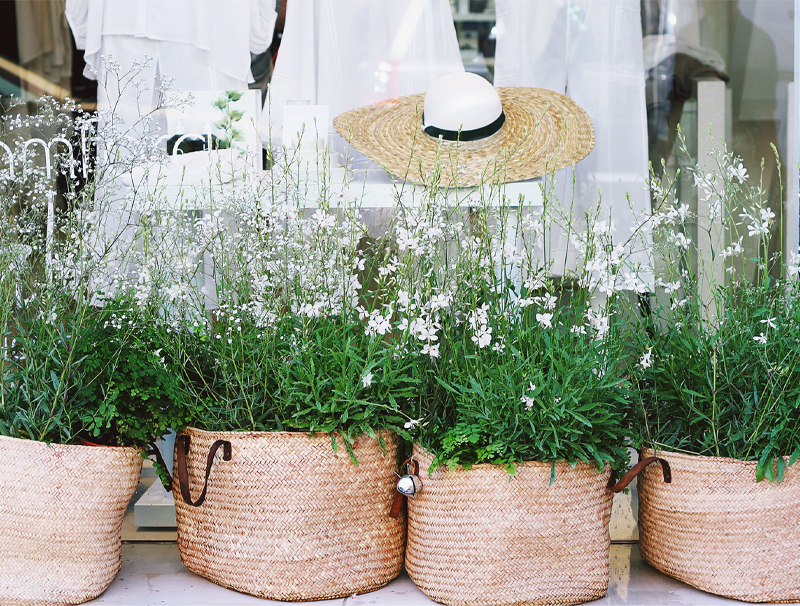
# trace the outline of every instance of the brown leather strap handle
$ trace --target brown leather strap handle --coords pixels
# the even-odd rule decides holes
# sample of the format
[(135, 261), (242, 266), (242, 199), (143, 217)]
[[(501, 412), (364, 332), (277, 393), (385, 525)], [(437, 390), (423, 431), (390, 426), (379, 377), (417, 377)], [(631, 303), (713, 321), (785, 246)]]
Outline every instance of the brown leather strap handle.
[(665, 459), (658, 457), (648, 457), (638, 462), (634, 467), (630, 469), (622, 479), (616, 482), (616, 474), (612, 471), (608, 487), (613, 493), (618, 493), (625, 489), (642, 470), (652, 463), (657, 462), (661, 464), (665, 483), (671, 483), (671, 469), (669, 464)]
[(150, 451), (147, 453), (155, 456), (157, 464), (163, 469), (169, 479), (169, 485), (164, 480), (160, 478), (164, 487), (167, 492), (172, 492), (172, 478), (170, 474), (167, 466), (161, 452), (154, 442), (151, 442), (147, 444), (150, 448)]
[(418, 476), (419, 474), (419, 462), (412, 457), (408, 459), (402, 464), (401, 468), (405, 468), (408, 469), (409, 464), (413, 463), (413, 470), (411, 473)]
[[(396, 518), (400, 515), (403, 503), (407, 500), (405, 496), (396, 489), (390, 510), (389, 517)], [(412, 458), (408, 458), (402, 465), (401, 468), (407, 468), (412, 462), (414, 466), (413, 471), (413, 475), (419, 475), (419, 462)]]
[(213, 443), (208, 453), (204, 485), (202, 492), (197, 501), (193, 501), (191, 497), (189, 482), (189, 477), (186, 458), (190, 450), (190, 438), (186, 435), (182, 435), (177, 437), (177, 454), (178, 474), (181, 494), (186, 504), (195, 507), (201, 506), (205, 499), (208, 486), (208, 482), (213, 464), (215, 456), (220, 447), (223, 447), (223, 460), (227, 461), (231, 461), (231, 442), (224, 440), (218, 440)]

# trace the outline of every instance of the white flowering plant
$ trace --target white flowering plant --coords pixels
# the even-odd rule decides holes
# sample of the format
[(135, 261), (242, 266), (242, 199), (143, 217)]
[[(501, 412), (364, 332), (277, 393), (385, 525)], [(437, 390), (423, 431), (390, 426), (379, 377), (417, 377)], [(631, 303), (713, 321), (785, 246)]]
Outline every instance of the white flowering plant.
[[(335, 206), (324, 192), (320, 193), (315, 208), (306, 209), (309, 183), (291, 170), (292, 158), (278, 157), (270, 172), (214, 196), (205, 212), (186, 228), (184, 240), (192, 250), (182, 256), (201, 258), (200, 269), (175, 275), (175, 284), (166, 288), (173, 305), (172, 349), (183, 365), (182, 390), (197, 411), (192, 425), (207, 429), (237, 431), (299, 431), (327, 433), (342, 436), (348, 450), (360, 434), (376, 435), (380, 430), (391, 429), (408, 437), (408, 402), (417, 396), (414, 361), (401, 353), (390, 333), (395, 297), (386, 288), (378, 289), (372, 277), (390, 272), (393, 258), (384, 240), (369, 239), (356, 200), (340, 200)], [(198, 271), (205, 285), (196, 297)]]
[(637, 414), (637, 443), (654, 448), (758, 462), (757, 480), (781, 481), (787, 465), (793, 464), (800, 454), (800, 305), (797, 278), (798, 252), (782, 252), (780, 223), (769, 203), (768, 193), (760, 184), (751, 182), (740, 160), (725, 150), (716, 149), (711, 158), (713, 169), (701, 168), (696, 162), (687, 164), (704, 211), (699, 214), (676, 196), (676, 178), (652, 183), (656, 208), (649, 222), (654, 231), (653, 266), (657, 269), (655, 293), (644, 302), (641, 314), (632, 314), (628, 334), (639, 358), (632, 371), (638, 397)]
[[(588, 461), (601, 469), (606, 463), (618, 470), (626, 467), (629, 405), (624, 346), (617, 336), (615, 302), (624, 271), (624, 255), (616, 254), (607, 229), (589, 229), (586, 234), (571, 234), (582, 259), (581, 267), (558, 279), (543, 236), (556, 227), (556, 213), (519, 201), (513, 206), (489, 186), (482, 204), (471, 209), (452, 207), (444, 195), (433, 192), (415, 209), (399, 209), (394, 229), (399, 245), (397, 268), (393, 278), (399, 290), (396, 329), (407, 355), (416, 356), (425, 385), (418, 409), (413, 412), (415, 437), (435, 455), (433, 465), (470, 467), (481, 462), (501, 465), (513, 474), (524, 461)], [(595, 296), (601, 283), (613, 282), (612, 296)]]
[[(0, 435), (61, 443), (89, 442), (143, 448), (172, 428), (183, 427), (185, 410), (175, 400), (175, 372), (158, 339), (164, 306), (152, 284), (144, 288), (131, 255), (142, 247), (143, 222), (114, 194), (114, 181), (142, 164), (159, 158), (149, 146), (140, 155), (119, 153), (129, 140), (109, 129), (102, 138), (103, 152), (90, 167), (77, 164), (79, 140), (98, 141), (94, 120), (69, 101), (62, 103), (44, 97), (36, 104), (12, 104), (0, 118), (1, 141), (10, 149), (0, 163)], [(107, 221), (111, 214), (125, 221)]]

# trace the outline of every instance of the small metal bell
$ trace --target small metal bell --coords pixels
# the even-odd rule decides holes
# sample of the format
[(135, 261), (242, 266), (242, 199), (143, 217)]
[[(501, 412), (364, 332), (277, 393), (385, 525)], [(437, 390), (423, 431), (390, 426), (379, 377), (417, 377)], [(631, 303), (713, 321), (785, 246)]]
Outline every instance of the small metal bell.
[(422, 483), (419, 477), (413, 474), (406, 474), (399, 479), (397, 485), (397, 491), (403, 495), (409, 497), (413, 497), (422, 490)]

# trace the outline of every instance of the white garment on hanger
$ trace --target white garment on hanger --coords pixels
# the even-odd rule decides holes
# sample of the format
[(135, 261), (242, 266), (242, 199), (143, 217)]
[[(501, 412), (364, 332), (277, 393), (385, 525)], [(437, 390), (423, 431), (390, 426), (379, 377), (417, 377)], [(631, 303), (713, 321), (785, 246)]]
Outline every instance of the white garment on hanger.
[[(262, 124), (272, 124), (273, 136), (282, 128), (283, 108), (287, 101), (306, 101), (312, 104), (328, 105), (330, 119), (347, 110), (395, 97), (425, 92), (430, 84), (441, 75), (464, 71), (449, 0), (290, 0), (287, 6), (285, 29), (269, 89), (271, 104), (265, 103)], [(270, 130), (264, 127), (263, 140), (269, 142)]]
[[(595, 149), (575, 166), (575, 198), (572, 215), (578, 220), (597, 207), (598, 198), (602, 195), (601, 220), (612, 220), (616, 228), (615, 241), (623, 242), (629, 238), (637, 218), (650, 212), (650, 194), (645, 188), (649, 171), (640, 0), (497, 0), (497, 39), (494, 82), (496, 86), (532, 86), (550, 89), (567, 95), (584, 108), (592, 120), (595, 132)], [(564, 207), (569, 208), (573, 195), (571, 169), (566, 169), (559, 176), (556, 192)]]
[[(66, 13), (79, 49), (85, 50), (86, 67), (98, 71), (102, 70), (100, 55), (107, 54), (103, 46), (104, 37), (121, 36), (186, 44), (207, 52), (205, 63), (226, 76), (245, 82), (253, 81), (250, 71), (250, 52), (263, 53), (270, 45), (277, 16), (273, 0), (67, 0)], [(94, 78), (88, 68), (85, 75)], [(195, 65), (187, 65), (186, 69), (194, 69)], [(169, 74), (177, 78), (181, 74)]]

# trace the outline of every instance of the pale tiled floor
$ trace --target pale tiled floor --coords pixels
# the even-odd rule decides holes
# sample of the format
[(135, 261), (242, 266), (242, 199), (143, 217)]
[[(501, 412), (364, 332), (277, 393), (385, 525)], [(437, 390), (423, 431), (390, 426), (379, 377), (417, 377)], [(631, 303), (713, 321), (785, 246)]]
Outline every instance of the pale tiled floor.
[[(233, 606), (285, 604), (256, 598), (225, 589), (189, 572), (181, 563), (176, 545), (172, 543), (129, 543), (123, 545), (123, 559), (122, 570), (106, 592), (90, 604), (126, 606), (214, 606), (218, 605)], [(619, 606), (624, 605), (651, 606), (716, 605), (741, 603), (704, 593), (662, 575), (643, 562), (635, 545), (613, 545), (611, 549), (611, 578), (607, 597), (592, 603), (598, 606)], [(420, 606), (434, 603), (420, 592), (407, 576), (403, 575), (383, 589), (367, 594), (329, 601), (307, 603), (330, 606)]]

